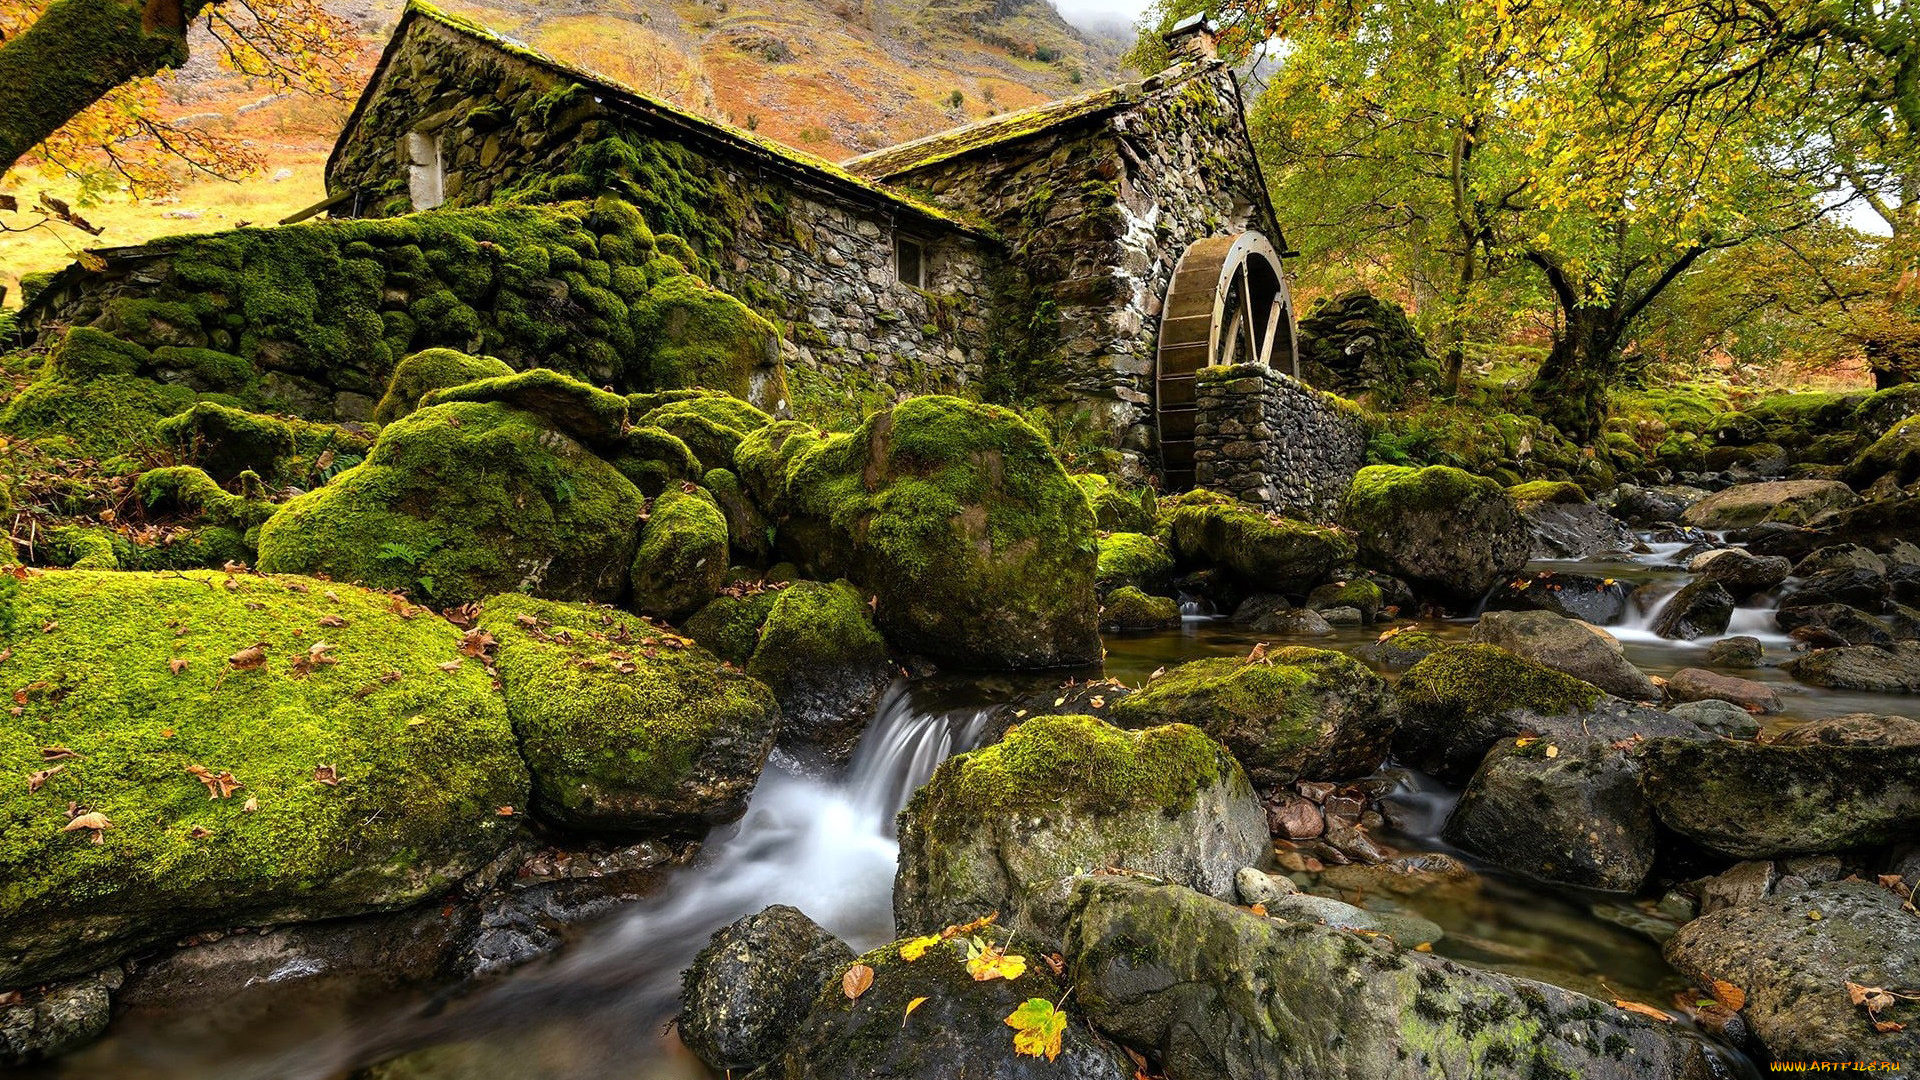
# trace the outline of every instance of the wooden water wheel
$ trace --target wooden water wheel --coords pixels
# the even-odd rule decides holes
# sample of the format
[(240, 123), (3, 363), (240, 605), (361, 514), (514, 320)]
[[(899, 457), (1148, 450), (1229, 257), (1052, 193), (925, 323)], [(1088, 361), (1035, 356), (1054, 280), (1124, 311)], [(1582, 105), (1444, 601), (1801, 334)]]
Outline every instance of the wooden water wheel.
[(1276, 367), (1297, 377), (1298, 362), (1290, 297), (1278, 253), (1261, 233), (1250, 231), (1198, 240), (1185, 251), (1176, 267), (1161, 314), (1156, 364), (1156, 411), (1165, 491), (1189, 490), (1194, 482), (1195, 375), (1202, 367), (1251, 363)]

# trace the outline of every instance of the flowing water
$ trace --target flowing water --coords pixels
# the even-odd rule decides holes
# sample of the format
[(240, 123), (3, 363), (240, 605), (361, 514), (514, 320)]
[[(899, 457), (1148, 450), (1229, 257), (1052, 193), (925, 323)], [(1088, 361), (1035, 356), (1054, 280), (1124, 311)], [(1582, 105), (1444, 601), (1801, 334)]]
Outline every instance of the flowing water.
[[(326, 983), (235, 987), (233, 1007), (188, 1016), (135, 1013), (119, 1017), (106, 1040), (31, 1074), (43, 1078), (328, 1080), (380, 1061), (379, 1080), (703, 1080), (712, 1077), (670, 1033), (681, 972), (715, 929), (773, 903), (791, 903), (862, 951), (892, 938), (891, 886), (897, 855), (893, 821), (909, 796), (947, 756), (975, 747), (988, 731), (991, 707), (1031, 680), (977, 679), (899, 684), (889, 692), (848, 767), (838, 776), (810, 775), (775, 755), (742, 821), (711, 833), (695, 863), (669, 876), (657, 893), (589, 926), (555, 956), (476, 987), (444, 988), (438, 997), (415, 992), (335, 994)], [(1438, 838), (1458, 794), (1419, 774), (1389, 766), (1379, 777), (1387, 823), (1378, 838), (1402, 852), (1448, 852), (1481, 870), (1478, 881), (1406, 895), (1349, 893), (1346, 898), (1376, 908), (1417, 912), (1446, 929), (1436, 953), (1592, 994), (1662, 1004), (1685, 985), (1660, 959), (1654, 901), (1585, 896), (1533, 884), (1487, 867)], [(1182, 597), (1185, 620), (1177, 631), (1108, 639), (1107, 674), (1137, 686), (1156, 668), (1206, 656), (1241, 655), (1267, 637), (1220, 622), (1199, 602)], [(1780, 722), (1853, 711), (1908, 712), (1911, 699), (1812, 690), (1769, 668), (1735, 673), (1774, 684), (1788, 705)], [(1703, 663), (1707, 643), (1670, 642), (1652, 635), (1650, 610), (1610, 630), (1640, 667), (1658, 676)], [(1681, 544), (1610, 560), (1535, 564), (1535, 568), (1606, 575), (1631, 583), (1678, 589), (1687, 575), (1664, 562)], [(1753, 633), (1777, 659), (1792, 643), (1774, 627), (1764, 598), (1737, 613), (1729, 633)], [(1347, 649), (1374, 640), (1380, 631), (1348, 628), (1297, 643)], [(1463, 641), (1471, 619), (1421, 623), (1421, 628)]]

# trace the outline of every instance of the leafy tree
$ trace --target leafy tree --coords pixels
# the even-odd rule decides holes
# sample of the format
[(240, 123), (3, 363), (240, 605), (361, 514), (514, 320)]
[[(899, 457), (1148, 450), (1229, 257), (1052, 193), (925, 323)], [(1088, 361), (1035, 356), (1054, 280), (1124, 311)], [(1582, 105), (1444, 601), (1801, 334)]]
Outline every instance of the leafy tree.
[(262, 163), (257, 151), (203, 131), (171, 124), (161, 115), (161, 88), (151, 77), (186, 62), (190, 40), (202, 38), (218, 49), (221, 66), (277, 90), (339, 95), (354, 42), (347, 23), (327, 12), (323, 0), (0, 0), (0, 175), (24, 163), (80, 182), (83, 198), (122, 188), (138, 196), (161, 194), (176, 186), (175, 165), (227, 178), (251, 171)]

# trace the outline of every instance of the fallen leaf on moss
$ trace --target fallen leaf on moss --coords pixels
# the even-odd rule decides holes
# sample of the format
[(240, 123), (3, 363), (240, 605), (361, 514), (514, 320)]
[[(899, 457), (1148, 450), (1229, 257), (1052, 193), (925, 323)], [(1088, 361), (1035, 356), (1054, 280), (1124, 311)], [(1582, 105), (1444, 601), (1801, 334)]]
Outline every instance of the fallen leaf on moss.
[(1015, 1029), (1013, 1040), (1016, 1055), (1044, 1057), (1051, 1062), (1060, 1054), (1067, 1022), (1066, 1013), (1045, 998), (1031, 998), (1019, 1006), (1005, 1018), (1005, 1024)]
[(1056, 976), (1063, 976), (1066, 967), (1064, 957), (1059, 953), (1051, 953), (1044, 958), (1051, 972)]
[(842, 984), (843, 993), (851, 1000), (856, 1000), (866, 992), (872, 985), (875, 973), (873, 968), (864, 964), (855, 964), (843, 975)]
[(209, 789), (209, 799), (226, 799), (244, 785), (236, 779), (230, 771), (223, 771), (216, 774), (204, 766), (196, 764), (186, 767), (187, 773), (193, 776)]
[(967, 970), (975, 981), (989, 981), (1002, 978), (1011, 981), (1021, 976), (1026, 971), (1026, 961), (1023, 955), (1005, 953), (1000, 947), (984, 944), (978, 937), (969, 940)]
[(340, 628), (349, 625), (347, 620), (337, 615), (329, 614), (322, 617), (319, 621), (319, 626), (327, 628)]
[(114, 826), (103, 813), (97, 811), (73, 817), (61, 831), (64, 833), (85, 830), (91, 831), (91, 839), (94, 844), (102, 844), (104, 840), (103, 831)]
[(515, 815), (515, 808), (510, 805), (504, 805), (497, 808), (496, 815), (503, 817), (510, 817)]
[(335, 787), (339, 785), (340, 780), (336, 766), (329, 764), (320, 764), (315, 767), (313, 777), (315, 781), (326, 786)]
[(187, 658), (181, 657), (176, 657), (169, 661), (169, 669), (172, 674), (177, 675), (181, 673), (188, 668), (189, 662)]
[(257, 643), (241, 650), (231, 655), (228, 659), (229, 664), (236, 670), (246, 670), (258, 668), (264, 664), (266, 657), (264, 643)]
[(907, 1005), (903, 1014), (902, 1025), (904, 1029), (908, 1017), (919, 1007), (929, 999), (923, 996), (913, 998)]
[(311, 674), (321, 666), (334, 665), (339, 661), (328, 654), (336, 647), (323, 641), (315, 641), (304, 655), (295, 657), (292, 663), (293, 672), (295, 677), (303, 678)]
[(248, 813), (258, 812), (259, 804), (257, 798), (250, 797), (242, 806), (242, 811)]
[(66, 765), (55, 765), (45, 769), (31, 773), (28, 778), (29, 793), (37, 792), (55, 774), (63, 770)]
[(1716, 979), (1711, 982), (1711, 990), (1714, 1000), (1728, 1009), (1736, 1012), (1743, 1008), (1746, 1001), (1746, 994), (1744, 990), (1729, 981)]
[(441, 670), (447, 672), (453, 672), (459, 670), (465, 660), (456, 658), (456, 659), (436, 665)]
[(208, 836), (212, 835), (211, 831), (203, 827), (195, 826), (187, 834), (190, 839), (202, 839)]

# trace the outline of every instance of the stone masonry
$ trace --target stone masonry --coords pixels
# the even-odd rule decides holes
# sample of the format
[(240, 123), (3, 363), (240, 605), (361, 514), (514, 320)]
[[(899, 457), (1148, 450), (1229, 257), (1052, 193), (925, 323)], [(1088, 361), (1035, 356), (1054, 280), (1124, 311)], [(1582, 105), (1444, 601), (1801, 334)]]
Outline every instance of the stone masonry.
[(1367, 436), (1364, 422), (1354, 407), (1272, 368), (1242, 365), (1204, 369), (1197, 378), (1196, 479), (1198, 486), (1235, 497), (1270, 511), (1311, 520), (1330, 521), (1364, 460)]

